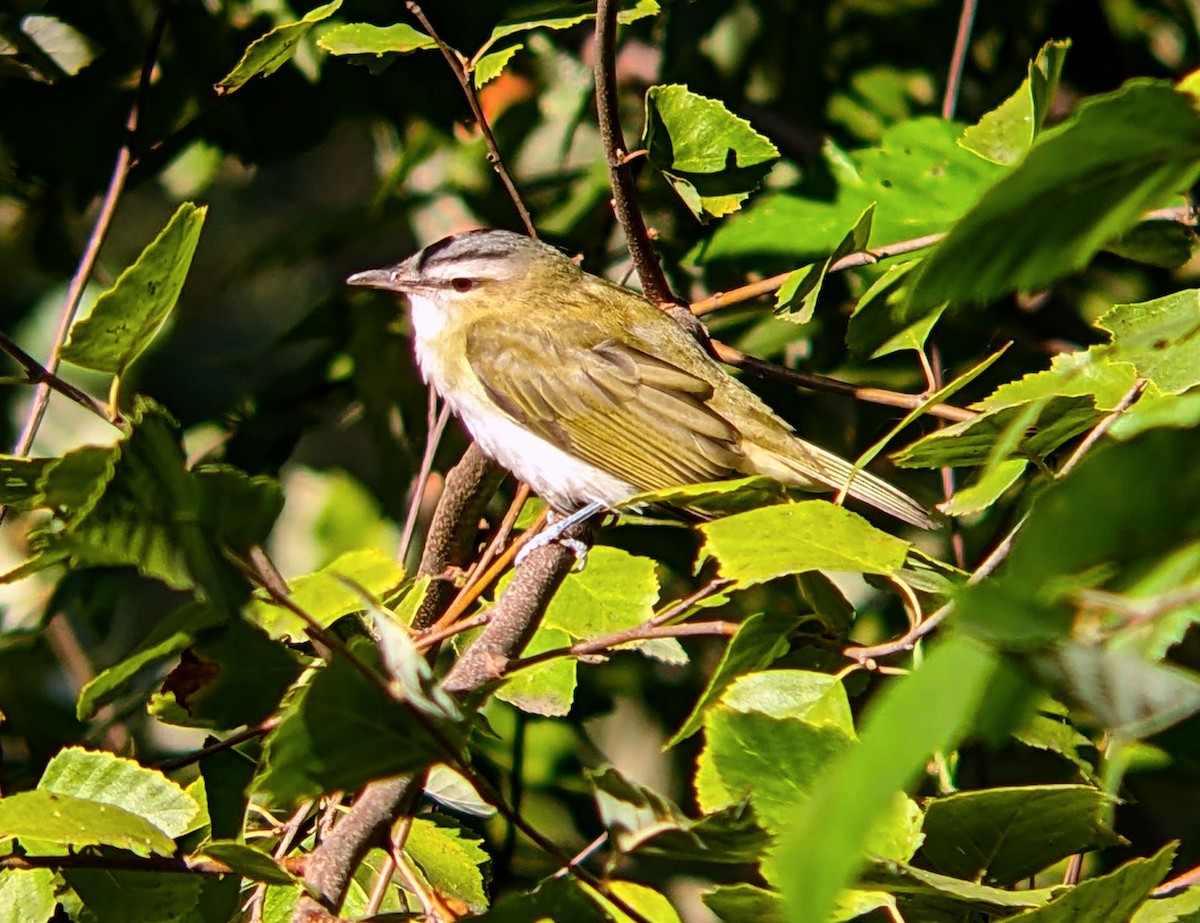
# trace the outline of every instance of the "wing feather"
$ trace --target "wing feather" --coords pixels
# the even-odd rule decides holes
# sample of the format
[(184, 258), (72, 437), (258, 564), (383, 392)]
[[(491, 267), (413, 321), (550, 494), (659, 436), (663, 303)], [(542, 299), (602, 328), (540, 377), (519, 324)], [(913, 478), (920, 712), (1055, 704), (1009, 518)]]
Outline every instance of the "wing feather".
[(714, 387), (702, 378), (639, 349), (605, 336), (594, 324), (563, 321), (552, 337), (523, 331), (518, 336), (497, 323), (478, 323), (467, 336), (468, 362), (486, 391), (504, 412), (556, 446), (644, 491), (731, 477), (745, 462), (737, 429), (708, 404)]

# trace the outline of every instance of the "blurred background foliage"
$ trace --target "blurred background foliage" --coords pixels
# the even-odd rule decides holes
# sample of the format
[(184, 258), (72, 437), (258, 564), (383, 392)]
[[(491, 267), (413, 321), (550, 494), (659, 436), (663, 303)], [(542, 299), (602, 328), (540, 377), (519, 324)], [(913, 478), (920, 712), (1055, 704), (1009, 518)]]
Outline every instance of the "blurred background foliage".
[[(344, 289), (347, 273), (395, 261), (447, 233), (475, 225), (520, 228), (511, 203), (490, 168), (460, 89), (435, 52), (361, 64), (321, 53), (316, 28), (279, 72), (222, 97), (213, 88), (256, 36), (307, 11), (303, 0), (174, 0), (133, 151), (136, 159), (85, 304), (120, 274), (184, 199), (208, 203), (207, 223), (178, 310), (124, 389), (152, 395), (180, 419), (191, 453), (284, 478), (288, 502), (271, 550), (287, 574), (312, 570), (344, 550), (372, 544), (393, 552), (427, 431), (427, 403), (394, 305)], [(801, 188), (811, 197), (833, 189), (822, 145), (851, 150), (877, 144), (893, 124), (940, 109), (959, 11), (950, 0), (703, 0), (666, 3), (661, 14), (625, 28), (618, 63), (627, 138), (639, 136), (644, 90), (654, 83), (680, 83), (723, 102), (777, 144), (783, 157), (746, 211), (727, 222), (699, 223), (656, 172), (640, 173), (641, 202), (677, 292), (693, 299), (809, 261), (820, 248), (803, 231), (768, 254), (746, 246), (725, 259), (705, 248), (722, 229), (737, 243), (736, 221), (773, 193)], [(9, 1), (0, 16), (0, 326), (35, 357), (46, 355), (67, 285), (96, 216), (132, 100), (156, 7), (147, 0)], [(116, 662), (168, 605), (166, 589), (122, 571), (92, 571), (2, 588), (0, 671), (4, 789), (27, 787), (52, 753), (71, 741), (131, 747), (145, 761), (197, 745), (199, 734), (168, 728), (143, 714), (138, 698), (85, 727), (74, 719), (74, 697), (88, 670)], [(658, 747), (691, 708), (720, 649), (700, 643), (688, 667), (617, 657), (601, 671), (583, 671), (571, 722), (539, 720), (494, 703), (489, 712), (499, 767), (523, 759), (524, 812), (571, 852), (595, 835), (592, 800), (579, 784), (578, 766), (595, 764), (598, 752), (685, 803), (694, 742), (663, 756)], [(614, 222), (595, 122), (591, 84), (592, 26), (534, 31), (502, 75), (482, 88), (482, 103), (508, 165), (544, 237), (584, 257), (587, 268), (621, 280), (630, 273), (624, 241)], [(1106, 0), (1096, 4), (1011, 0), (979, 5), (956, 114), (969, 124), (1011, 95), (1046, 40), (1070, 38), (1071, 53), (1048, 119), (1058, 121), (1082, 99), (1140, 75), (1177, 78), (1200, 63), (1196, 4), (1178, 0)], [(1141, 301), (1197, 283), (1198, 264), (1162, 270), (1105, 255), (1043, 296), (1005, 298), (986, 311), (951, 316), (938, 327), (937, 343), (950, 377), (1010, 339), (1016, 345), (955, 401), (962, 404), (1047, 363), (1049, 354), (1099, 341), (1091, 322), (1113, 303)], [(769, 300), (740, 306), (711, 317), (713, 331), (754, 355), (841, 378), (920, 392), (925, 378), (908, 353), (869, 363), (848, 356), (844, 343), (848, 314), (870, 273), (829, 279), (815, 320), (799, 326), (770, 317)], [(1141, 855), (1200, 824), (1195, 801), (1180, 794), (1194, 779), (1195, 746), (1176, 740), (1169, 760), (1149, 751), (1119, 826)], [(810, 439), (849, 453), (885, 432), (895, 412), (773, 385), (754, 385)], [(1045, 752), (1015, 747), (998, 755), (966, 750), (960, 772), (980, 785), (1066, 780), (1072, 768)], [(659, 558), (667, 591), (689, 576), (697, 539), (667, 525), (607, 532), (605, 541)], [(512, 3), (430, 4), (427, 12), (448, 42), (469, 55), (514, 8)], [(55, 397), (34, 451), (45, 456), (112, 436), (86, 414)], [(891, 636), (903, 622), (899, 606), (860, 587), (859, 641)], [(966, 529), (967, 560), (977, 560), (1010, 523), (1003, 508)], [(387, 24), (399, 18), (397, 3), (347, 0), (334, 20)], [(13, 444), (28, 411), (29, 390), (15, 385), (3, 391), (2, 440)], [(778, 588), (768, 585), (738, 597), (742, 612), (771, 611)], [(0, 553), (9, 566), (23, 559), (23, 531), (10, 521)], [(498, 860), (494, 874), (543, 872), (519, 851)], [(454, 430), (440, 448), (435, 469), (445, 471), (465, 443)], [(904, 482), (927, 498), (939, 492), (929, 472)], [(826, 665), (819, 650), (796, 652), (792, 665)], [(1195, 835), (1184, 838), (1183, 867), (1200, 860)], [(67, 640), (46, 623), (50, 616), (70, 623)], [(92, 387), (98, 381), (68, 367), (66, 377)], [(46, 37), (47, 19), (70, 31)]]

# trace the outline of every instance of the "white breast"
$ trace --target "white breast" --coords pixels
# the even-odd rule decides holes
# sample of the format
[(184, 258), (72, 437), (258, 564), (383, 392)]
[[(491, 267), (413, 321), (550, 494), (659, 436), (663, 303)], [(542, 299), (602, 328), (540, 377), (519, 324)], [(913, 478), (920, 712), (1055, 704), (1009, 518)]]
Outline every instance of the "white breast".
[[(465, 360), (465, 337), (449, 323), (447, 313), (428, 298), (418, 295), (409, 295), (410, 315), (415, 353), (424, 378), (438, 391), (485, 453), (510, 471), (555, 509), (568, 512), (594, 500), (610, 508), (638, 493), (634, 486), (570, 455), (519, 424), (500, 409), (485, 392)], [(445, 386), (449, 377), (460, 383), (455, 389)], [(450, 363), (458, 364), (453, 373), (448, 375)]]

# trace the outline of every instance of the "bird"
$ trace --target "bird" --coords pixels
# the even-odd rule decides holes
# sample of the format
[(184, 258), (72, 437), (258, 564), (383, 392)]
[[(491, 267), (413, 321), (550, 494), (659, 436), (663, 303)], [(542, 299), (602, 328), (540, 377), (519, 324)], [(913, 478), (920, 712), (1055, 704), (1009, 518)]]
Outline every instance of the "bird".
[(447, 236), (394, 265), (352, 274), (346, 283), (405, 296), (408, 303), (412, 344), (422, 376), (440, 395), (486, 455), (524, 482), (560, 516), (556, 532), (602, 510), (612, 511), (645, 492), (762, 474), (788, 487), (817, 492), (836, 491), (921, 529), (937, 525), (923, 505), (886, 481), (801, 438), (748, 387), (728, 373), (682, 325), (638, 293), (587, 272), (559, 249), (530, 236), (499, 229), (479, 229)]

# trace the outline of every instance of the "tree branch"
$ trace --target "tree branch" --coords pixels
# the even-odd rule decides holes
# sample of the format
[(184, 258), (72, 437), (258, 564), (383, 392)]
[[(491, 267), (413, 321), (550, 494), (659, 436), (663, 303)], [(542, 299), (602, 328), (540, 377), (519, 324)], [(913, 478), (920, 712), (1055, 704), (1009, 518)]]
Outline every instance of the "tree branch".
[(596, 42), (595, 77), (598, 120), (603, 151), (608, 166), (614, 211), (624, 232), (633, 263), (646, 298), (659, 306), (678, 302), (671, 290), (652, 244), (642, 215), (636, 203), (636, 191), (619, 116), (618, 90), (615, 71), (617, 15), (617, 3), (613, 0), (598, 0), (595, 33)]

